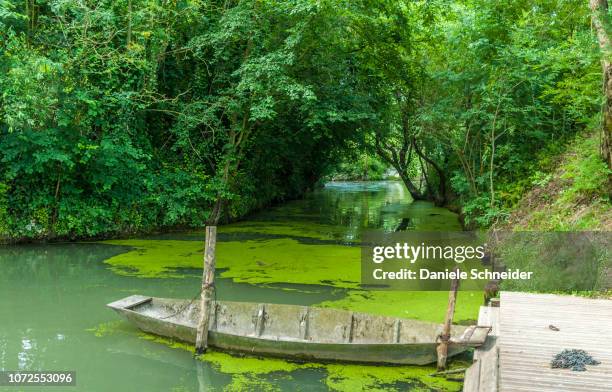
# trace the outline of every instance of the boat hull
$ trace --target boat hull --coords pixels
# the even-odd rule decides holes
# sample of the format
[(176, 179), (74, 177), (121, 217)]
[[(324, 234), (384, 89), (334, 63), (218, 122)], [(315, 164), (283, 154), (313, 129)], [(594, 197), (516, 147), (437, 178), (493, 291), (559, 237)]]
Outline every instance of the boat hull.
[[(436, 362), (436, 349), (437, 344), (434, 339), (430, 342), (410, 343), (384, 343), (320, 342), (295, 339), (277, 339), (258, 336), (244, 336), (210, 330), (208, 342), (209, 346), (224, 350), (268, 356), (280, 357), (308, 361), (337, 361), (350, 362), (423, 365)], [(196, 339), (196, 329), (194, 325), (172, 322), (165, 319), (134, 311), (131, 307), (109, 306), (131, 323), (143, 331), (157, 335), (193, 344)], [(466, 346), (452, 343), (449, 347), (449, 357), (458, 354), (466, 350)]]

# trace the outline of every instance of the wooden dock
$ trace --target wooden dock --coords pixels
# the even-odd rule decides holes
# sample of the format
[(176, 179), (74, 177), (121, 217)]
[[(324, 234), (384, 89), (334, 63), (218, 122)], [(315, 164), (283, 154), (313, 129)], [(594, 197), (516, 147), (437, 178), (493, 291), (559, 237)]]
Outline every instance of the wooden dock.
[[(612, 300), (594, 299), (557, 295), (502, 292), (500, 296), (500, 308), (482, 307), (479, 316), (479, 325), (492, 325), (493, 331), (488, 343), (476, 350), (474, 357), (475, 363), (466, 371), (464, 392), (538, 392), (579, 391), (583, 392), (612, 391), (612, 343), (608, 338), (612, 325)], [(587, 366), (586, 372), (576, 372), (569, 369), (552, 369), (549, 364), (553, 356), (565, 349), (584, 349), (602, 364), (595, 366)]]

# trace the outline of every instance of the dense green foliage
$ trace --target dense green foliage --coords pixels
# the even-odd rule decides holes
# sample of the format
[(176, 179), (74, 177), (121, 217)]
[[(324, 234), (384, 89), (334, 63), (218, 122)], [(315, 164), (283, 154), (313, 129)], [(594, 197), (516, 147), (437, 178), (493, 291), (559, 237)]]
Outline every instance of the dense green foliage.
[[(601, 103), (601, 74), (599, 59), (589, 27), (589, 14), (587, 4), (582, 2), (539, 1), (534, 4), (530, 2), (498, 2), (482, 5), (474, 16), (474, 27), (462, 33), (481, 38), (471, 40), (471, 56), (455, 59), (445, 79), (457, 88), (456, 94), (463, 92), (464, 99), (453, 116), (465, 131), (454, 148), (461, 165), (451, 180), (463, 198), (464, 209), (477, 223), (487, 225), (504, 215), (533, 184), (539, 172), (538, 158), (554, 157), (560, 146), (584, 127), (595, 126)], [(473, 71), (465, 72), (466, 66)]]
[(236, 217), (276, 199), (296, 197), (313, 185), (330, 162), (334, 162), (363, 112), (352, 94), (350, 81), (344, 81), (351, 65), (343, 59), (342, 16), (333, 6), (303, 1), (284, 3), (254, 1), (226, 2), (183, 1), (166, 3), (132, 0), (116, 2), (38, 1), (0, 1), (0, 186), (2, 230), (14, 237), (76, 237), (140, 231), (175, 225), (201, 226), (210, 212), (211, 205), (220, 195), (229, 202), (226, 214)]
[[(599, 55), (589, 23), (589, 7), (584, 0), (495, 1), (301, 0), (289, 2), (262, 0), (152, 2), (148, 1), (0, 0), (0, 236), (19, 238), (86, 237), (145, 231), (174, 226), (202, 226), (219, 200), (226, 219), (238, 217), (277, 200), (298, 197), (325, 175), (369, 168), (378, 175), (393, 166), (414, 197), (462, 205), (468, 224), (489, 225), (502, 217), (534, 183), (543, 180), (537, 163), (559, 152), (560, 147), (585, 127), (596, 127), (601, 100)], [(362, 161), (377, 154), (380, 160)]]
[(542, 155), (555, 156), (571, 136), (588, 126), (595, 127), (602, 102), (600, 56), (591, 31), (588, 3), (581, 1), (475, 1), (457, 2), (367, 2), (360, 12), (370, 17), (358, 19), (368, 26), (363, 28), (363, 80), (376, 87), (376, 122), (370, 125), (370, 145), (384, 160), (397, 169), (413, 196), (430, 198), (444, 203), (458, 196), (454, 203), (463, 207), (467, 223), (486, 226), (507, 215), (508, 211), (532, 185), (538, 171), (537, 162)]

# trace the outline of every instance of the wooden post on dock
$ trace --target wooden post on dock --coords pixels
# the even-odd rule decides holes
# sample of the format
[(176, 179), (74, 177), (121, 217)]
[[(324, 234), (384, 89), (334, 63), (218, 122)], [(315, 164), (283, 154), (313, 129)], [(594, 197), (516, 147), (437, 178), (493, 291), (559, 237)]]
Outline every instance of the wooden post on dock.
[(206, 232), (204, 258), (204, 265), (202, 283), (200, 309), (200, 315), (197, 326), (196, 345), (195, 349), (197, 355), (203, 354), (207, 349), (209, 323), (212, 299), (214, 291), (214, 280), (216, 257), (215, 251), (216, 245), (216, 226), (206, 226)]
[(439, 338), (440, 342), (437, 347), (437, 367), (438, 371), (443, 371), (446, 367), (446, 363), (448, 355), (448, 347), (451, 335), (451, 330), (459, 284), (459, 268), (455, 267), (454, 271), (456, 276), (451, 282), (451, 287), (450, 287), (448, 304), (443, 330)]

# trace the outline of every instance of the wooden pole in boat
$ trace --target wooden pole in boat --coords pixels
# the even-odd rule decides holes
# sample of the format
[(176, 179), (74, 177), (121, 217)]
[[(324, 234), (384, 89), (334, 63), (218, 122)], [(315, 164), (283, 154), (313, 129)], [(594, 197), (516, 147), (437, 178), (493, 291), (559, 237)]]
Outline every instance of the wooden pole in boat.
[(216, 238), (217, 226), (206, 226), (206, 232), (204, 256), (204, 266), (201, 292), (200, 315), (197, 326), (196, 345), (195, 349), (197, 355), (203, 354), (207, 350), (208, 344), (208, 336), (209, 324), (211, 305), (214, 289), (215, 259)]
[(450, 287), (448, 304), (443, 330), (439, 338), (440, 342), (437, 347), (437, 367), (438, 371), (443, 371), (446, 367), (446, 363), (448, 355), (448, 347), (451, 335), (451, 330), (459, 284), (459, 268), (455, 267), (454, 271), (455, 273), (455, 277), (451, 282), (451, 287)]

